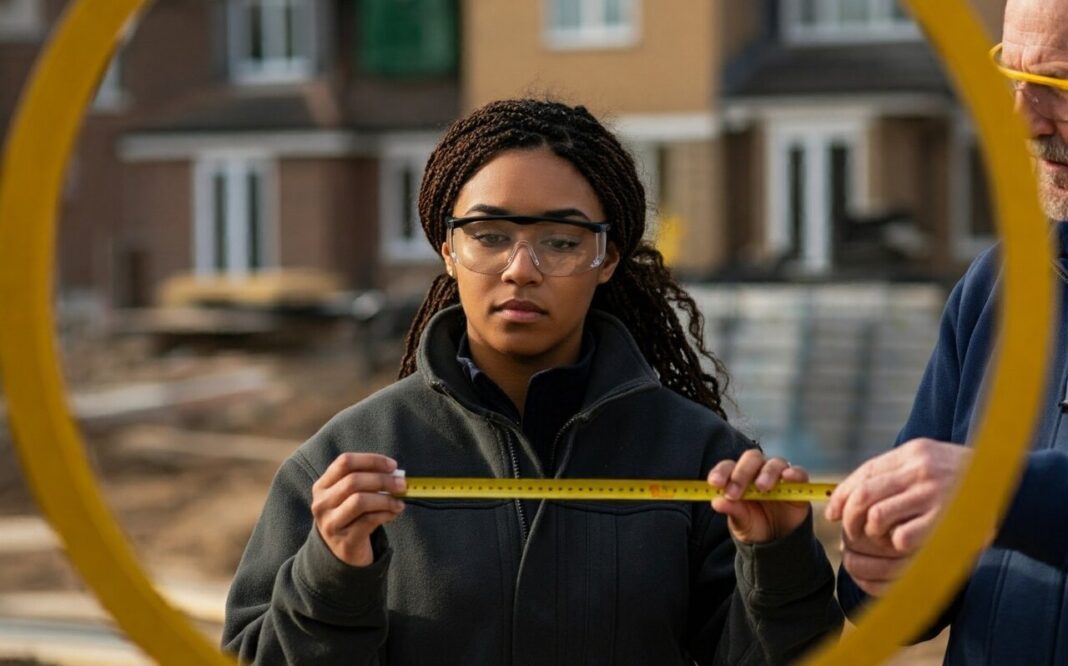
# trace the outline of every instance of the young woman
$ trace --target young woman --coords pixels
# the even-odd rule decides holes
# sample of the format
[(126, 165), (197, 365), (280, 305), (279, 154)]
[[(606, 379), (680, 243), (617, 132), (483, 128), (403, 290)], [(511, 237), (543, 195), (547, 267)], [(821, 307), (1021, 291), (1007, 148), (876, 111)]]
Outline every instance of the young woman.
[[(830, 566), (813, 534), (809, 504), (757, 503), (737, 499), (744, 486), (808, 480), (805, 471), (762, 452), (725, 422), (719, 381), (701, 368), (701, 358), (723, 371), (702, 343), (702, 320), (692, 299), (674, 282), (657, 251), (643, 242), (646, 201), (633, 161), (614, 136), (583, 108), (530, 99), (491, 103), (452, 125), (429, 160), (419, 196), (420, 222), (445, 262), (409, 332), (399, 382), (339, 414), (282, 465), (237, 573), (228, 600), (224, 646), (253, 664), (782, 664), (842, 626)], [(706, 478), (728, 495), (710, 504), (550, 501), (406, 501), (390, 496), (406, 486), (391, 473), (400, 465), (411, 476), (498, 477)], [(689, 315), (689, 339), (677, 318), (675, 305)]]

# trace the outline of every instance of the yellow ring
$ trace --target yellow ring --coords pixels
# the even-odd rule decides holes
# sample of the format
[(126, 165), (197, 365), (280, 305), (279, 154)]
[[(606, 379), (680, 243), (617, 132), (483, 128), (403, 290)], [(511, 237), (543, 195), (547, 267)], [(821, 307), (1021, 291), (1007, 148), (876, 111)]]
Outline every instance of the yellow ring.
[[(29, 482), (45, 514), (62, 537), (73, 563), (129, 636), (162, 664), (232, 664), (159, 597), (141, 570), (96, 487), (67, 404), (54, 344), (50, 301), (56, 205), (63, 174), (83, 113), (123, 26), (142, 8), (146, 0), (81, 0), (69, 7), (41, 58), (13, 122), (0, 173), (0, 319), (0, 360), (17, 448)], [(1005, 260), (1001, 320), (1014, 323), (1003, 329), (987, 411), (978, 430), (975, 458), (945, 516), (903, 577), (840, 644), (823, 649), (810, 664), (860, 664), (881, 662), (929, 622), (965, 577), (1010, 496), (1028, 444), (1043, 385), (1046, 351), (1051, 341), (1053, 283), (1045, 262), (1035, 258), (1051, 256), (1023, 143), (1026, 136), (1011, 110), (1001, 82), (983, 57), (987, 40), (964, 0), (907, 0), (919, 23), (925, 26), (956, 77), (975, 119), (992, 172)]]
[(930, 624), (971, 572), (975, 560), (1008, 504), (1029, 445), (1044, 386), (1048, 350), (1052, 342), (1053, 282), (1046, 257), (1052, 257), (1045, 218), (1040, 209), (1032, 169), (1023, 145), (1027, 136), (1020, 120), (1013, 114), (1004, 84), (985, 56), (990, 42), (964, 0), (906, 0), (911, 11), (927, 33), (955, 78), (979, 131), (994, 190), (1004, 261), (999, 343), (986, 410), (974, 439), (975, 457), (936, 528), (903, 575), (882, 598), (867, 611), (855, 631), (845, 636), (837, 646), (829, 646), (808, 662), (813, 665), (881, 663)]
[(42, 511), (62, 538), (73, 564), (128, 635), (161, 664), (234, 664), (156, 593), (103, 500), (86, 460), (80, 436), (68, 409), (53, 337), (54, 326), (51, 305), (55, 210), (68, 158), (93, 91), (125, 26), (145, 4), (145, 0), (82, 0), (68, 7), (41, 58), (21, 101), (5, 151), (0, 186), (0, 342), (0, 356), (16, 447), (28, 480)]

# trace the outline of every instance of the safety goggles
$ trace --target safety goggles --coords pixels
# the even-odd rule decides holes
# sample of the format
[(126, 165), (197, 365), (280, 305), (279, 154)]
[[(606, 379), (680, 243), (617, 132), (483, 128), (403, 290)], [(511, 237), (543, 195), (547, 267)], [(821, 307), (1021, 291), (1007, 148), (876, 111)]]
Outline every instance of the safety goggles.
[(1023, 95), (1035, 113), (1047, 119), (1060, 122), (1068, 120), (1068, 80), (1025, 72), (1006, 67), (1002, 64), (1000, 59), (1002, 44), (999, 43), (990, 50), (989, 54), (992, 61), (1000, 73), (1010, 79), (1014, 91)]
[(534, 264), (543, 275), (556, 276), (567, 276), (585, 272), (600, 266), (605, 259), (607, 247), (607, 233), (610, 226), (607, 222), (593, 222), (519, 215), (501, 215), (497, 216), (478, 216), (447, 219), (448, 241), (453, 260), (467, 269), (482, 274), (493, 275), (503, 273), (515, 258), (521, 247), (527, 251)]

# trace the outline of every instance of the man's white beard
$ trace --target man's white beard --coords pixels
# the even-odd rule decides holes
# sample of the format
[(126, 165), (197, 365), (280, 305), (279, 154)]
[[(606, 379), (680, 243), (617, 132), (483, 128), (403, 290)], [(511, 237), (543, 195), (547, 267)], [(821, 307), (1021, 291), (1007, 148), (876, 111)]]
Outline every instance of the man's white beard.
[(1051, 221), (1068, 221), (1068, 183), (1058, 183), (1052, 175), (1044, 171), (1039, 171), (1039, 188), (1040, 202), (1044, 212)]
[(1068, 144), (1057, 134), (1033, 138), (1028, 141), (1028, 150), (1036, 161), (1035, 166), (1039, 188), (1040, 202), (1047, 217), (1055, 221), (1068, 220), (1068, 177), (1061, 177), (1043, 168), (1039, 161), (1045, 159), (1061, 164), (1068, 164)]

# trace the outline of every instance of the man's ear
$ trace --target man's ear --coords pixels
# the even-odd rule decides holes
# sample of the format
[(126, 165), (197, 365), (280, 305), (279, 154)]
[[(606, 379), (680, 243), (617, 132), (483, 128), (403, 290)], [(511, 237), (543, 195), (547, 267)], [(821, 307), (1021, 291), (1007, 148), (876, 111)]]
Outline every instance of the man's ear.
[(599, 273), (598, 278), (598, 284), (603, 284), (610, 280), (620, 261), (620, 255), (618, 250), (614, 243), (608, 242), (604, 261), (598, 268)]
[(448, 275), (455, 278), (455, 266), (451, 251), (447, 242), (444, 242), (440, 248), (440, 252), (445, 264), (445, 269)]

